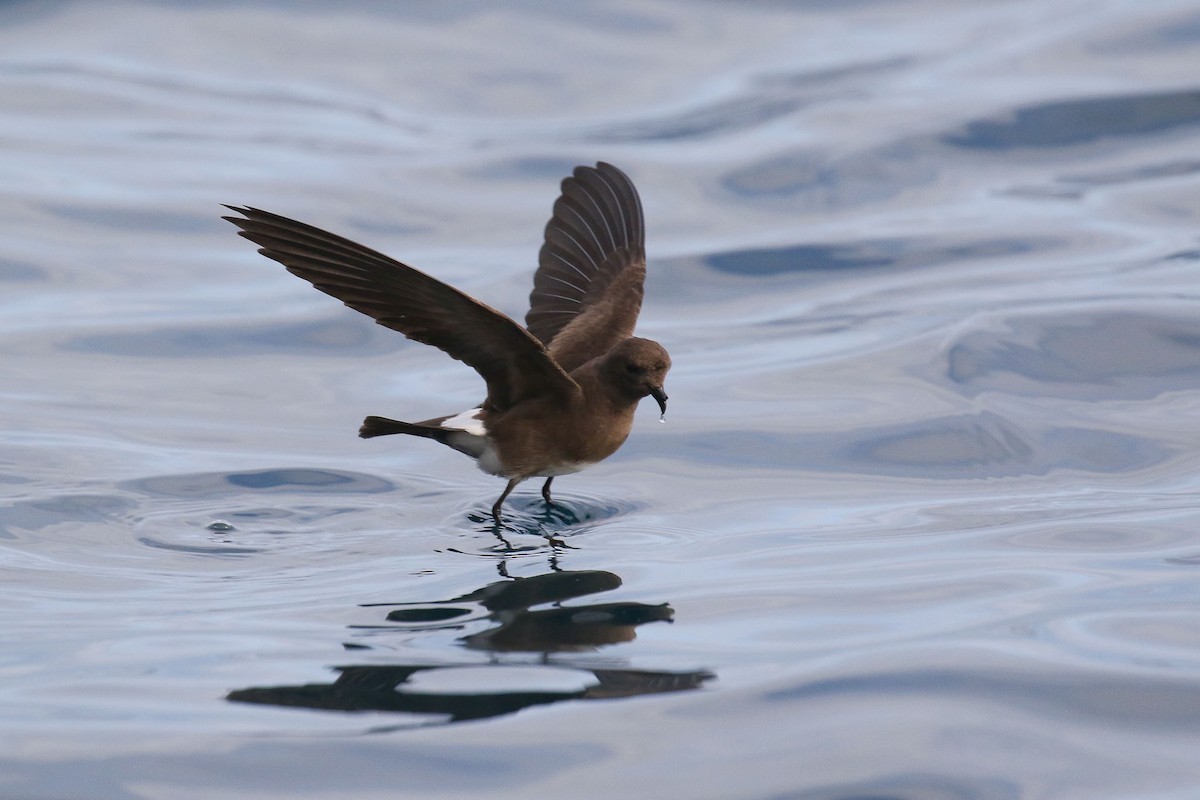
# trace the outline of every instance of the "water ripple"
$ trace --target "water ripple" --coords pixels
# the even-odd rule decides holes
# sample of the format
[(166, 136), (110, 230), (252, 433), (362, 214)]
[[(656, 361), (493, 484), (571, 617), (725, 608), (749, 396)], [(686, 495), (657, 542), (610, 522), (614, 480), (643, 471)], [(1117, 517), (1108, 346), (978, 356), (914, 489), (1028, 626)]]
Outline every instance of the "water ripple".
[(1175, 449), (1144, 437), (1080, 426), (1022, 426), (996, 413), (983, 412), (965, 415), (950, 415), (849, 431), (840, 435), (810, 433), (764, 432), (750, 429), (709, 431), (692, 434), (658, 434), (655, 445), (657, 452), (684, 460), (702, 460), (731, 466), (810, 470), (918, 477), (933, 480), (977, 479), (1048, 474), (1061, 468), (1100, 473), (1116, 473), (1146, 469), (1170, 459)]
[(334, 493), (369, 494), (393, 491), (396, 487), (392, 482), (371, 475), (339, 471), (302, 468), (283, 468), (229, 473), (206, 473), (154, 476), (127, 482), (122, 487), (135, 491), (166, 497), (203, 497), (226, 496), (232, 489), (249, 490), (256, 492), (276, 492), (301, 491), (306, 494)]
[(1065, 674), (1050, 670), (996, 670), (990, 673), (949, 668), (931, 668), (922, 670), (901, 670), (859, 674), (819, 680), (770, 693), (766, 699), (772, 702), (810, 702), (828, 695), (903, 696), (969, 697), (977, 701), (983, 698), (1005, 706), (1039, 708), (1046, 716), (1056, 719), (1085, 719), (1123, 726), (1138, 726), (1161, 730), (1193, 730), (1200, 715), (1200, 692), (1195, 681), (1171, 677)]
[(991, 391), (1047, 397), (1075, 397), (1091, 399), (1151, 399), (1171, 390), (1200, 389), (1200, 322), (1194, 316), (1141, 312), (1123, 309), (1099, 309), (1006, 317), (996, 330), (979, 330), (964, 334), (947, 347), (948, 377), (970, 395)]
[(206, 326), (144, 326), (137, 331), (85, 335), (71, 338), (60, 345), (63, 350), (75, 352), (153, 358), (223, 358), (275, 352), (352, 354), (358, 356), (394, 352), (401, 346), (402, 340), (356, 318), (339, 315), (333, 318), (301, 323)]

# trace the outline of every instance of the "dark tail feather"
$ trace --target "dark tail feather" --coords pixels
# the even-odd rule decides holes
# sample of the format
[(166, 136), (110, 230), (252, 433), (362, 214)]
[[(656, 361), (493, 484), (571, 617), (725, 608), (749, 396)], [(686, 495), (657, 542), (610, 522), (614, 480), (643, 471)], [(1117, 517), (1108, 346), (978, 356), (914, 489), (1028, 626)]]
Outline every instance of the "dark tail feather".
[(394, 434), (409, 434), (444, 442), (447, 431), (440, 428), (394, 420), (377, 416), (369, 416), (364, 419), (359, 431), (360, 438), (370, 438)]

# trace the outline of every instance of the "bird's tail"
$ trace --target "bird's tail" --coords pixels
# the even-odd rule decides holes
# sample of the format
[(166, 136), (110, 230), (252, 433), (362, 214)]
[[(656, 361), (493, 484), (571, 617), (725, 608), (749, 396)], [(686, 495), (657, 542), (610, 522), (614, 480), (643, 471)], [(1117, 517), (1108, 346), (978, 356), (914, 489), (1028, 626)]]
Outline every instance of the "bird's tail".
[(368, 438), (396, 434), (407, 434), (429, 438), (444, 442), (448, 431), (439, 427), (410, 423), (377, 416), (369, 416), (364, 419), (359, 431), (360, 438)]

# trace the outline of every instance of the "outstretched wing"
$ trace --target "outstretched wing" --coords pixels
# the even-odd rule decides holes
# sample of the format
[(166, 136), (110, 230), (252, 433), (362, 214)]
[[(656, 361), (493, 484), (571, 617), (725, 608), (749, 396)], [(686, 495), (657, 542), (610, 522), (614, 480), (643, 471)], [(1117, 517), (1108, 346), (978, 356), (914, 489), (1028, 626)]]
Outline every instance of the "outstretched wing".
[(571, 177), (565, 179), (545, 232), (526, 321), (529, 331), (548, 347), (555, 361), (568, 372), (597, 355), (601, 355), (632, 334), (641, 305), (645, 272), (644, 230), (642, 205), (632, 181), (618, 168), (602, 162), (593, 167), (578, 166)]
[(409, 338), (433, 346), (476, 369), (488, 386), (488, 405), (500, 411), (530, 397), (578, 391), (576, 383), (552, 360), (545, 347), (512, 319), (432, 277), (359, 244), (314, 227), (258, 209), (226, 206), (243, 217), (223, 217), (240, 228), (240, 235), (260, 245), (259, 253), (276, 261), (323, 292)]

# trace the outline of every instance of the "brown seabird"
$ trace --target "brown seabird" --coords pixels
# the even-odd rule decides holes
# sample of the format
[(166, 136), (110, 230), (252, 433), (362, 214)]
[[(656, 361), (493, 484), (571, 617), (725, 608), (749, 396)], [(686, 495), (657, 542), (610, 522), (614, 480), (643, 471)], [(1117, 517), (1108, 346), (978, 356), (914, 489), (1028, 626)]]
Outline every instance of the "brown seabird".
[(431, 345), (474, 368), (486, 382), (488, 396), (478, 408), (414, 423), (368, 415), (358, 433), (364, 438), (401, 433), (433, 439), (474, 458), (481, 470), (509, 480), (491, 512), (498, 524), (502, 503), (521, 480), (544, 476), (543, 497), (551, 505), (550, 484), (556, 476), (573, 473), (614, 453), (628, 436), (639, 399), (653, 396), (665, 417), (667, 396), (662, 385), (672, 361), (659, 343), (632, 335), (642, 302), (645, 267), (643, 211), (635, 186), (621, 170), (602, 162), (593, 167), (579, 166), (563, 183), (545, 232), (524, 329), (509, 317), (426, 274), (354, 242), (306, 224), (254, 208), (226, 206), (242, 216), (223, 217), (240, 228), (240, 235), (260, 245), (259, 252), (343, 303), (416, 341)]

